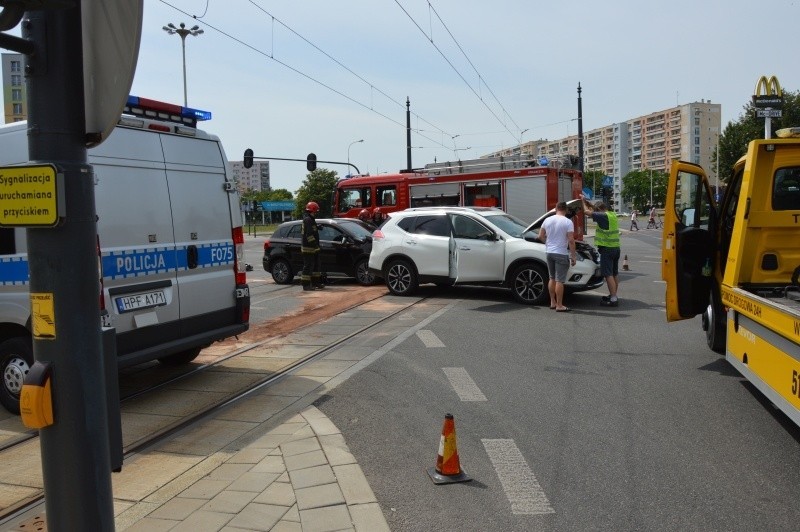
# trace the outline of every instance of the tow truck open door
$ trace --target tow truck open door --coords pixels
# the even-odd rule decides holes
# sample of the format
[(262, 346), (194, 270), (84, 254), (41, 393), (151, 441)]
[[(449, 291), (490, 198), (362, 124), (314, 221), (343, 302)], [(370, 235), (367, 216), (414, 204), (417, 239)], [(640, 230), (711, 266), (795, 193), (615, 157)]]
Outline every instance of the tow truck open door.
[(662, 278), (666, 283), (666, 314), (668, 322), (691, 318), (705, 311), (709, 303), (715, 257), (714, 240), (710, 227), (714, 226), (716, 213), (707, 177), (701, 166), (681, 161), (673, 161), (667, 190), (662, 241)]

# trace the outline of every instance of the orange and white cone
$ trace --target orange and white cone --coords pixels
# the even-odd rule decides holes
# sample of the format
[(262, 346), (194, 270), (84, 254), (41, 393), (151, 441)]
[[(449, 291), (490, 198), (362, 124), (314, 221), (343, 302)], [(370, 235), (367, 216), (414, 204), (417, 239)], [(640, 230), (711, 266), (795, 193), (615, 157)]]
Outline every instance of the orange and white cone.
[(627, 254), (626, 256), (625, 254), (622, 266), (622, 270), (625, 271), (629, 271), (629, 266)]
[(436, 467), (427, 470), (432, 479), (435, 484), (440, 484), (472, 481), (471, 477), (467, 476), (460, 466), (456, 442), (456, 437), (453, 414), (446, 414), (441, 436), (437, 458)]

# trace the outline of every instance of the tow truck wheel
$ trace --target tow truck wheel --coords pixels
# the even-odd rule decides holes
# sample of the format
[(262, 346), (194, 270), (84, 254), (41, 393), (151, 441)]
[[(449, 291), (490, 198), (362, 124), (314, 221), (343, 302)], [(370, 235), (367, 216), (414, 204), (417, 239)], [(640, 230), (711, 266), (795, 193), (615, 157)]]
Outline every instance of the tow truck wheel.
[(517, 267), (511, 277), (510, 284), (514, 298), (521, 303), (530, 305), (543, 304), (549, 295), (547, 284), (549, 277), (545, 269), (540, 265), (533, 263), (528, 263)]
[(2, 371), (3, 382), (0, 388), (0, 402), (10, 413), (19, 414), (19, 399), (24, 379), (33, 363), (32, 345), (29, 339), (22, 337), (15, 337), (0, 343), (0, 371)]
[(705, 312), (702, 316), (702, 322), (703, 328), (706, 333), (707, 346), (714, 351), (721, 354), (725, 354), (726, 328), (725, 317), (721, 309), (715, 303), (715, 298), (712, 291), (709, 304)]
[(294, 275), (291, 266), (287, 260), (279, 259), (274, 261), (270, 272), (274, 281), (278, 284), (289, 284), (292, 282)]

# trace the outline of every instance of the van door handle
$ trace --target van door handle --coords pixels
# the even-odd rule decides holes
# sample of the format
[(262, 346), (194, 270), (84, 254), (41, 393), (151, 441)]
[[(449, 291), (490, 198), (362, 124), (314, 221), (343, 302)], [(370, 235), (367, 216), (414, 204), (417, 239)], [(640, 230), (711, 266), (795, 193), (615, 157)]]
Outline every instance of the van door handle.
[(188, 269), (193, 269), (197, 268), (198, 264), (198, 250), (196, 245), (189, 245), (187, 248), (187, 265)]

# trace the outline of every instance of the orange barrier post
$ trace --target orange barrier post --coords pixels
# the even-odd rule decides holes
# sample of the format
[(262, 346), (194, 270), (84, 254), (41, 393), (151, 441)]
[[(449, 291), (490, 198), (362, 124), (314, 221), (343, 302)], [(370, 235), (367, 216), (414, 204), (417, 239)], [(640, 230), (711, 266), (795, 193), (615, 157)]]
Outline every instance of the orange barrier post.
[(453, 414), (446, 414), (441, 436), (437, 458), (436, 467), (427, 470), (432, 479), (435, 484), (440, 484), (472, 481), (471, 477), (467, 476), (460, 466), (456, 442), (456, 437)]
[(630, 268), (629, 267), (628, 258), (626, 254), (624, 257), (622, 268), (625, 271), (629, 271)]

